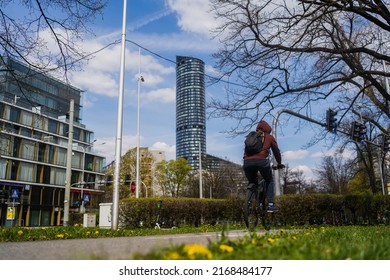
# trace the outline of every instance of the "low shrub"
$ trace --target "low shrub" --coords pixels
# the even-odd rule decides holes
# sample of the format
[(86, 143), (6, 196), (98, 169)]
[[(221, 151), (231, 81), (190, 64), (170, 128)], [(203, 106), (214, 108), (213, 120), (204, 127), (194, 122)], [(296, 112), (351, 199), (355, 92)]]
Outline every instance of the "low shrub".
[[(302, 194), (298, 195), (282, 195), (277, 197), (276, 201), (280, 208), (279, 212), (275, 213), (274, 218), (275, 224), (291, 226), (298, 225), (317, 225), (321, 224), (342, 225), (385, 224), (389, 222), (390, 197), (381, 195), (340, 195), (318, 194)], [(124, 228), (155, 227), (157, 222), (162, 227), (178, 227), (183, 225), (196, 226), (203, 224), (213, 225), (226, 223), (237, 224), (242, 224), (242, 207), (243, 201), (239, 199), (209, 199), (187, 198), (133, 198), (122, 201), (120, 205), (120, 223)], [(157, 208), (160, 200), (162, 208)]]

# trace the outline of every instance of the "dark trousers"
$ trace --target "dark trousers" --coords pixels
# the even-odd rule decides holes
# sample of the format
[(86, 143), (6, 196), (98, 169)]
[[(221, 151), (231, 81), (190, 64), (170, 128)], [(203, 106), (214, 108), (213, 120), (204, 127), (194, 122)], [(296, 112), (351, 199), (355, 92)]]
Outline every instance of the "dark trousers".
[(262, 177), (265, 181), (267, 189), (267, 198), (269, 203), (274, 203), (274, 181), (270, 161), (267, 159), (252, 159), (250, 160), (244, 160), (243, 168), (245, 175), (248, 180), (248, 184), (258, 184), (258, 171)]

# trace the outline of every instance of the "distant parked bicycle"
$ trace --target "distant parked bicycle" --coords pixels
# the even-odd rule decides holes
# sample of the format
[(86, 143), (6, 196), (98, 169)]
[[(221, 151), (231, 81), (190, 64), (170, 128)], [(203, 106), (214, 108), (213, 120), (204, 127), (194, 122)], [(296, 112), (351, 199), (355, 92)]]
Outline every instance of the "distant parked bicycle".
[[(259, 177), (259, 181), (257, 185), (253, 184), (248, 185), (247, 192), (243, 207), (243, 212), (244, 220), (245, 224), (249, 231), (254, 231), (258, 224), (259, 217), (260, 215), (262, 225), (266, 230), (270, 230), (273, 219), (274, 212), (268, 210), (267, 191), (267, 187), (265, 181)], [(274, 170), (283, 168), (284, 166), (278, 168), (276, 165), (271, 168)]]

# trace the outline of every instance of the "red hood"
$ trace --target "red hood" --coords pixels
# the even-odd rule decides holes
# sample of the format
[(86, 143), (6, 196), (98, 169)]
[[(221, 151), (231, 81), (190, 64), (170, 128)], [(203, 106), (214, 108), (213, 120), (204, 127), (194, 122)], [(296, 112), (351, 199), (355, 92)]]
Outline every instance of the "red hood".
[(266, 133), (270, 134), (272, 130), (271, 126), (265, 121), (263, 120), (261, 120), (258, 124), (256, 128), (257, 132), (259, 130), (261, 130)]

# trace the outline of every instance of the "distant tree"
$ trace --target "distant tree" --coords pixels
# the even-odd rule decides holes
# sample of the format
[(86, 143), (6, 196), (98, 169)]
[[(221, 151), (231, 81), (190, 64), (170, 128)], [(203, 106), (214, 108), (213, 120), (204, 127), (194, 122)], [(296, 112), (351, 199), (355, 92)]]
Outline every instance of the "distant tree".
[(369, 180), (364, 171), (361, 170), (356, 173), (355, 173), (353, 177), (348, 183), (348, 193), (357, 194), (368, 194), (372, 193), (372, 189), (370, 187)]
[(314, 171), (317, 175), (318, 179), (317, 180), (318, 188), (322, 189), (324, 192), (336, 194), (344, 194), (348, 192), (348, 183), (352, 177), (352, 166), (351, 162), (345, 161), (340, 157), (334, 156), (327, 156), (322, 159), (321, 163)]
[[(135, 148), (129, 150), (121, 157), (120, 172), (120, 177), (119, 198), (121, 199), (130, 197), (135, 195), (131, 193), (130, 185), (131, 183), (136, 181), (136, 162), (137, 156)], [(151, 189), (153, 182), (153, 176), (152, 172), (151, 167), (154, 163), (153, 155), (146, 149), (142, 149), (142, 157), (140, 157), (140, 186), (139, 193), (141, 197), (147, 196), (146, 195), (144, 186), (146, 186), (148, 193), (151, 193)], [(111, 176), (113, 179), (115, 166), (114, 164), (107, 168), (106, 172), (106, 176)], [(112, 193), (112, 184), (108, 184), (109, 188), (107, 191), (109, 197)], [(125, 182), (126, 178), (129, 174), (130, 176), (131, 182)]]
[(247, 186), (243, 186), (243, 182), (247, 183), (247, 180), (243, 173), (238, 171), (234, 165), (226, 164), (217, 169), (205, 171), (203, 174), (205, 188), (204, 189), (204, 196), (214, 198), (238, 198), (239, 194), (243, 192), (243, 187)]
[(163, 196), (168, 196), (177, 197), (181, 196), (183, 189), (188, 183), (189, 176), (191, 171), (192, 167), (187, 164), (187, 160), (183, 158), (178, 158), (180, 159), (167, 161), (164, 160), (156, 164), (155, 176), (158, 184), (161, 189)]
[(7, 56), (19, 61), (21, 61), (33, 68), (44, 71), (49, 71), (61, 69), (65, 76), (67, 71), (75, 67), (82, 61), (86, 59), (86, 55), (77, 44), (80, 42), (84, 34), (92, 33), (88, 26), (103, 9), (106, 5), (107, 1), (97, 0), (45, 0), (23, 1), (12, 1), (6, 0), (0, 2), (0, 57)]

